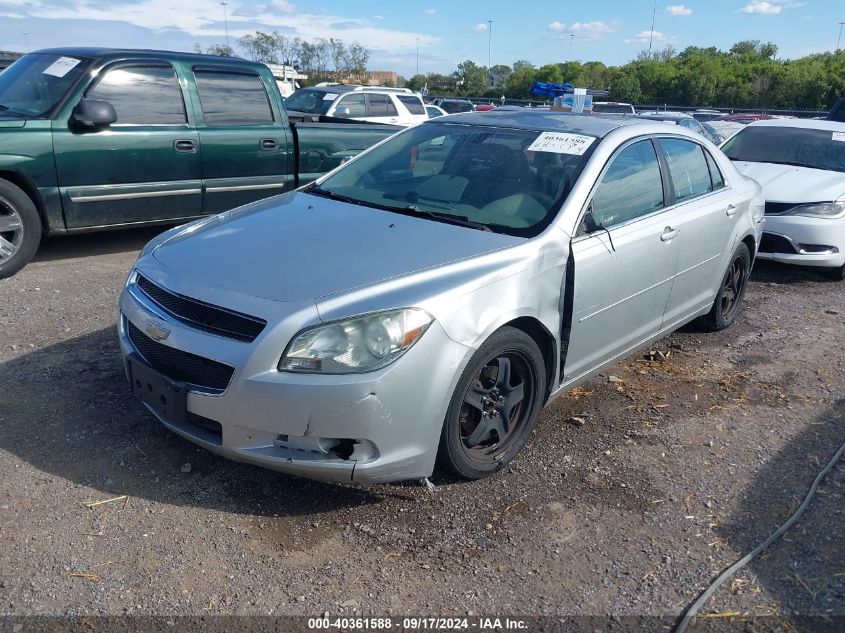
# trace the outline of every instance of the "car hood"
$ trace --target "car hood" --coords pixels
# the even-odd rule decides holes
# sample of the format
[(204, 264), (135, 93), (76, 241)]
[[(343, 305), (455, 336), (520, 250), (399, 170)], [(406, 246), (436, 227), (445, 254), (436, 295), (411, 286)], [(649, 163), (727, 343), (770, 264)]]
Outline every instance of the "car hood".
[(524, 238), (482, 231), (331, 200), (299, 192), (292, 192), (199, 221), (176, 233), (154, 248), (152, 256), (183, 279), (192, 279), (201, 284), (277, 301), (300, 301), (329, 296), (397, 277), (444, 265), (523, 242)]
[(814, 202), (835, 201), (845, 193), (845, 173), (786, 165), (752, 162), (732, 161), (736, 168), (743, 174), (759, 182), (763, 188), (766, 201), (787, 202)]

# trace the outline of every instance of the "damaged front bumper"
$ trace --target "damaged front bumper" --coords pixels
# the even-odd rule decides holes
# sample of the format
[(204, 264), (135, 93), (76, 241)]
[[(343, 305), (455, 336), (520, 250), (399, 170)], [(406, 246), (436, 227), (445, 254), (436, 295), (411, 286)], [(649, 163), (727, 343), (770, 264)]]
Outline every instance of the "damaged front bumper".
[(333, 375), (296, 374), (277, 371), (276, 365), (291, 332), (300, 326), (279, 325), (250, 343), (226, 341), (213, 334), (201, 332), (167, 316), (132, 290), (129, 284), (120, 300), (119, 333), (123, 358), (141, 354), (128, 335), (129, 323), (142, 332), (151, 319), (169, 329), (166, 346), (227, 364), (236, 368), (227, 387), (216, 394), (188, 386), (186, 415), (177, 419), (169, 418), (148, 404), (144, 405), (167, 427), (184, 438), (228, 458), (319, 480), (370, 483), (426, 477), (432, 473), (443, 421), (456, 382), (472, 350), (450, 339), (436, 321), (414, 347), (397, 362), (381, 370), (367, 374)]

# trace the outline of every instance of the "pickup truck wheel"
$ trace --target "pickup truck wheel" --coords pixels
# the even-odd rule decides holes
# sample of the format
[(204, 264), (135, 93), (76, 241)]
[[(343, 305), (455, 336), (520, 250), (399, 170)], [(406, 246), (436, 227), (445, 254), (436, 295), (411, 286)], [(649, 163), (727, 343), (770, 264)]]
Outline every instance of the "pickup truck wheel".
[(711, 331), (721, 331), (731, 326), (735, 321), (740, 311), (750, 272), (750, 252), (745, 244), (741, 243), (733, 255), (710, 312), (702, 319), (706, 328)]
[(26, 265), (36, 253), (41, 238), (41, 222), (35, 205), (25, 192), (10, 182), (0, 179), (0, 279), (13, 275)]
[(537, 421), (542, 406), (545, 381), (545, 366), (540, 349), (531, 337), (516, 328), (505, 327), (493, 334), (476, 352), (461, 376), (451, 400), (442, 431), (437, 464), (463, 478), (478, 479), (494, 473), (505, 467), (525, 445)]

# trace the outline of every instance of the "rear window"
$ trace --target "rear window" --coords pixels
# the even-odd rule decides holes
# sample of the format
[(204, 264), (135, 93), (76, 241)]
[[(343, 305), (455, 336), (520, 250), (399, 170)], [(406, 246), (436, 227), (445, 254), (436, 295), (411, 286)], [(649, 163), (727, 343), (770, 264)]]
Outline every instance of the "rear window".
[(769, 126), (750, 126), (743, 129), (725, 143), (722, 149), (731, 160), (791, 165), (845, 173), (845, 129), (838, 131), (818, 129)]
[(613, 113), (634, 114), (634, 108), (630, 104), (610, 103), (594, 103), (592, 110), (595, 113)]
[(237, 125), (272, 124), (274, 119), (268, 96), (260, 77), (256, 75), (210, 71), (194, 71), (205, 123), (210, 126)]
[(406, 107), (411, 114), (416, 115), (424, 115), (426, 112), (422, 100), (416, 96), (406, 95), (399, 95), (398, 98), (401, 103)]

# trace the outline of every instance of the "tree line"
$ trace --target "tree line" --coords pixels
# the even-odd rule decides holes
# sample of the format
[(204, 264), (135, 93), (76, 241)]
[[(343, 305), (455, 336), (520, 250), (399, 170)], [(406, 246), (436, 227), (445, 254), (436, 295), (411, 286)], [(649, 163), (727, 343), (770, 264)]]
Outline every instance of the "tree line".
[[(257, 31), (237, 39), (238, 47), (244, 52), (244, 56), (258, 62), (290, 65), (310, 77), (301, 84), (308, 85), (332, 79), (351, 78), (359, 81), (364, 79), (370, 54), (365, 47), (356, 41), (348, 45), (341, 40), (333, 38), (319, 38), (315, 41), (309, 41), (275, 32), (267, 33)], [(229, 46), (218, 44), (206, 48), (205, 53), (227, 56), (235, 56), (235, 51)], [(201, 45), (195, 44), (195, 51), (203, 52)]]
[(431, 94), (477, 97), (531, 99), (530, 87), (536, 82), (568, 82), (578, 87), (609, 90), (611, 100), (642, 104), (666, 104), (682, 106), (727, 106), (739, 108), (827, 110), (845, 93), (845, 51), (815, 54), (791, 60), (777, 58), (777, 45), (754, 40), (737, 42), (727, 52), (717, 48), (688, 47), (679, 53), (671, 46), (651, 53), (644, 51), (628, 64), (609, 67), (599, 61), (554, 63), (536, 67), (528, 61), (520, 60), (511, 65), (480, 66), (469, 60), (463, 62), (450, 74), (415, 75), (407, 81), (407, 87), (418, 90), (427, 85)]

